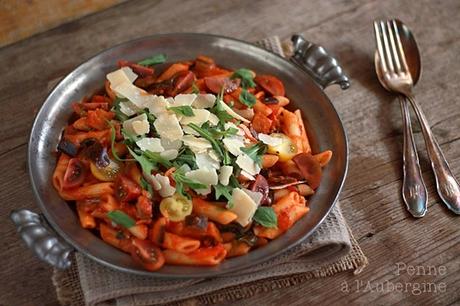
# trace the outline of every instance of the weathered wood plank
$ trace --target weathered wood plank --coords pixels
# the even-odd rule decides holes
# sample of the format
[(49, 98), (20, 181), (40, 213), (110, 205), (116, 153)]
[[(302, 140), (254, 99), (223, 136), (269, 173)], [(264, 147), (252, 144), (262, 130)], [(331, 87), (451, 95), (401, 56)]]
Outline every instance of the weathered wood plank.
[[(419, 220), (412, 219), (404, 209), (399, 191), (401, 187), (401, 118), (398, 102), (380, 87), (374, 73), (372, 19), (396, 15), (408, 24), (414, 32), (421, 49), (424, 68), (423, 76), (416, 89), (417, 96), (455, 174), (460, 177), (460, 89), (460, 64), (458, 57), (460, 38), (458, 34), (460, 2), (449, 0), (438, 3), (431, 1), (299, 1), (187, 1), (130, 1), (108, 10), (65, 25), (0, 50), (0, 67), (9, 67), (0, 73), (0, 104), (3, 110), (0, 114), (0, 166), (3, 171), (0, 183), (0, 214), (5, 217), (11, 209), (17, 207), (35, 208), (28, 182), (25, 160), (27, 139), (34, 114), (46, 96), (49, 82), (69, 72), (80, 62), (101, 50), (123, 41), (155, 33), (185, 31), (215, 33), (253, 41), (274, 34), (284, 37), (300, 32), (308, 39), (323, 45), (336, 54), (352, 79), (353, 85), (346, 93), (336, 88), (327, 89), (348, 131), (351, 155), (349, 175), (341, 198), (344, 214), (371, 263), (358, 277), (346, 273), (323, 279), (309, 281), (286, 289), (263, 293), (245, 301), (245, 305), (365, 304), (386, 305), (445, 305), (458, 303), (460, 298), (460, 265), (459, 261), (460, 247), (459, 220), (440, 204), (420, 133), (415, 134), (425, 179), (429, 192), (429, 210), (427, 216)], [(31, 256), (18, 239), (11, 224), (6, 221), (0, 225), (2, 240), (2, 257), (0, 305), (56, 304), (50, 277), (50, 269)], [(425, 283), (446, 284), (445, 292), (415, 294), (408, 292), (366, 290), (367, 281), (374, 288), (387, 282), (415, 285)], [(396, 275), (398, 262), (413, 266), (447, 268), (444, 275), (410, 275), (406, 272)], [(161, 12), (171, 12), (171, 7), (181, 21)], [(342, 292), (344, 284), (349, 286), (349, 292)]]

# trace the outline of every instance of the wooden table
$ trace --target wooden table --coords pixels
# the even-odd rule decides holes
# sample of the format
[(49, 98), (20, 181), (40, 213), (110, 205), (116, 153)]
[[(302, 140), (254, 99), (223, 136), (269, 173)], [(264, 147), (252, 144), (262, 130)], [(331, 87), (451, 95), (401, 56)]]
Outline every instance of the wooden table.
[(34, 115), (47, 95), (49, 83), (71, 71), (79, 63), (98, 52), (120, 42), (155, 33), (188, 31), (221, 34), (251, 41), (274, 35), (288, 37), (293, 33), (301, 33), (308, 39), (323, 45), (337, 56), (352, 80), (352, 86), (346, 93), (335, 87), (327, 90), (343, 121), (348, 132), (351, 156), (348, 178), (341, 196), (341, 203), (346, 217), (371, 264), (360, 274), (344, 273), (328, 278), (312, 280), (297, 286), (260, 294), (245, 302), (249, 305), (361, 304), (436, 305), (460, 304), (460, 218), (453, 215), (442, 205), (435, 191), (435, 184), (418, 127), (415, 137), (419, 148), (423, 174), (429, 190), (429, 206), (427, 216), (418, 220), (411, 218), (405, 210), (400, 196), (402, 131), (399, 105), (393, 96), (383, 90), (376, 79), (373, 63), (374, 44), (371, 23), (375, 18), (397, 16), (409, 25), (416, 35), (422, 53), (424, 72), (415, 92), (456, 176), (460, 178), (460, 62), (459, 58), (460, 42), (460, 4), (459, 0), (433, 1), (320, 1), (189, 1), (167, 1), (131, 1), (40, 34), (0, 50), (0, 103), (2, 110), (0, 114), (1, 214), (0, 232), (1, 236), (0, 305), (53, 305), (57, 303), (51, 279), (51, 268), (35, 259), (19, 240), (7, 216), (11, 209), (23, 207), (37, 210), (29, 185), (26, 161), (27, 140)]

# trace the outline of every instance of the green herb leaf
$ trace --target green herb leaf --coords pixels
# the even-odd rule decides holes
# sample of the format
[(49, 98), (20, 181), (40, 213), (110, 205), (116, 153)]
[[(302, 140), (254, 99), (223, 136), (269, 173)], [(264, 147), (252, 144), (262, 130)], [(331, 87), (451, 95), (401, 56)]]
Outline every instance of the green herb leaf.
[(272, 228), (277, 227), (278, 223), (277, 216), (275, 212), (272, 207), (270, 207), (260, 206), (256, 211), (253, 217), (254, 220), (261, 225), (268, 228)]
[(147, 158), (143, 155), (139, 155), (134, 152), (131, 148), (128, 147), (129, 152), (140, 165), (142, 169), (144, 174), (149, 175), (151, 175), (152, 170), (156, 169), (155, 164), (153, 163)]
[(185, 117), (190, 117), (194, 116), (194, 113), (192, 107), (187, 105), (183, 105), (185, 106), (180, 106), (168, 107), (167, 109), (172, 111), (180, 115), (187, 116)]
[(258, 164), (261, 165), (262, 157), (265, 152), (266, 152), (267, 148), (267, 146), (261, 142), (260, 142), (248, 147), (243, 147), (239, 148)]
[(160, 155), (160, 153), (156, 152), (152, 152), (148, 150), (146, 151), (142, 151), (144, 156), (146, 157), (151, 161), (156, 164), (160, 164), (167, 168), (171, 168), (173, 166), (171, 162)]
[(230, 185), (225, 186), (219, 183), (219, 184), (213, 186), (215, 191), (215, 199), (218, 200), (219, 200), (220, 197), (223, 196), (230, 202), (232, 200), (232, 196), (231, 193), (233, 189), (233, 187), (229, 186)]
[(192, 93), (197, 94), (201, 93), (200, 92), (200, 91), (195, 82), (193, 82), (192, 87)]
[(147, 58), (137, 63), (144, 66), (152, 66), (158, 64), (165, 63), (167, 58), (165, 54), (156, 54), (149, 58)]
[(115, 118), (120, 121), (122, 122), (128, 119), (130, 117), (128, 116), (122, 112), (121, 111), (120, 103), (123, 102), (129, 101), (129, 100), (125, 98), (120, 98), (118, 97), (114, 100), (113, 105), (113, 110), (115, 113)]
[(177, 157), (174, 162), (174, 166), (179, 169), (182, 165), (186, 164), (190, 166), (193, 170), (198, 168), (196, 163), (196, 159), (194, 154), (189, 148), (185, 147), (179, 151), (179, 152)]
[(256, 97), (245, 89), (243, 89), (239, 96), (239, 99), (242, 103), (251, 108), (256, 104)]
[(110, 127), (111, 131), (111, 148), (113, 157), (118, 161), (122, 162), (125, 161), (133, 161), (133, 159), (124, 159), (120, 158), (115, 148), (116, 132), (114, 125), (109, 121), (107, 121)]
[(224, 152), (221, 146), (210, 132), (206, 130), (201, 128), (195, 124), (193, 123), (191, 123), (187, 125), (197, 132), (204, 138), (210, 142), (213, 148), (218, 154), (221, 158), (224, 158)]
[(123, 212), (119, 210), (114, 210), (107, 213), (107, 217), (112, 221), (117, 224), (127, 228), (133, 227), (136, 224), (134, 220), (129, 216)]
[(233, 136), (237, 134), (239, 130), (236, 128), (231, 127), (224, 131), (217, 130), (215, 129), (211, 130), (211, 132), (216, 138), (220, 138), (224, 137)]
[(176, 184), (176, 191), (183, 196), (190, 199), (190, 195), (186, 192), (185, 191), (185, 187), (187, 186), (193, 189), (203, 189), (207, 188), (207, 186), (201, 183), (192, 180), (185, 176), (185, 171), (184, 167), (180, 167), (173, 172), (172, 176)]
[(225, 103), (223, 102), (219, 102), (222, 100), (220, 99), (216, 99), (216, 102), (214, 106), (209, 110), (218, 117), (220, 123), (223, 124), (233, 119), (233, 118), (229, 113), (228, 115), (227, 111), (223, 108), (221, 103)]
[(254, 75), (252, 71), (248, 69), (242, 68), (235, 71), (230, 78), (232, 79), (237, 78), (241, 79), (241, 85), (243, 89), (252, 88), (254, 88), (256, 85), (254, 81)]

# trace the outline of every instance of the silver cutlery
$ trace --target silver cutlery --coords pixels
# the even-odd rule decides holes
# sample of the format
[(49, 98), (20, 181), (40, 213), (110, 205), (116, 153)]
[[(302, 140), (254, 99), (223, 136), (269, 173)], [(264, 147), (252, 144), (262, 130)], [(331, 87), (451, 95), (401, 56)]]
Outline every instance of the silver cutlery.
[[(389, 21), (375, 21), (374, 26), (381, 77), (386, 88), (391, 91), (405, 96), (412, 106), (415, 112), (421, 126), (428, 154), (435, 177), (436, 181), (437, 192), (442, 200), (450, 210), (457, 214), (460, 214), (460, 187), (458, 182), (453, 175), (445, 158), (430, 128), (427, 120), (422, 110), (416, 101), (413, 92), (414, 82), (407, 63), (407, 58), (401, 40), (397, 23), (394, 19)], [(407, 194), (411, 200), (411, 196), (422, 193), (418, 187), (409, 187)], [(412, 181), (412, 177), (407, 176), (407, 186), (417, 186), (420, 182)], [(409, 135), (408, 140), (408, 148), (410, 145)], [(408, 116), (406, 111), (405, 119), (406, 121)], [(413, 158), (408, 162), (415, 162)], [(409, 201), (405, 203), (418, 203)], [(407, 156), (409, 161), (412, 157)], [(404, 187), (403, 188), (403, 198), (404, 196)]]
[[(409, 103), (403, 95), (399, 95), (401, 109), (403, 121), (403, 175), (402, 194), (403, 200), (406, 205), (408, 211), (415, 217), (419, 218), (425, 215), (427, 208), (427, 191), (423, 180), (417, 152), (414, 140), (409, 109)], [(396, 22), (402, 37), (402, 44), (405, 49), (410, 51), (405, 53), (413, 60), (408, 63), (410, 72), (415, 85), (418, 81), (421, 73), (421, 63), (419, 53), (414, 38), (408, 30), (404, 31), (403, 24), (397, 20)], [(390, 91), (383, 77), (378, 51), (375, 52), (375, 67), (376, 73), (381, 84), (384, 88)]]

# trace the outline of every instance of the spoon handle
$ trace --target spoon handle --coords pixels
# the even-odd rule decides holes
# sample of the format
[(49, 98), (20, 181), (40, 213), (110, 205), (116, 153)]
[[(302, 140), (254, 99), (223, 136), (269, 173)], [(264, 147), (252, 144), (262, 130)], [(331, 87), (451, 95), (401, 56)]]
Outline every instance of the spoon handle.
[(426, 118), (422, 110), (416, 101), (413, 95), (407, 95), (408, 100), (410, 101), (413, 108), (414, 109), (420, 123), (425, 142), (433, 171), (435, 176), (437, 191), (440, 197), (447, 207), (456, 214), (460, 214), (460, 186), (453, 174), (442, 152), (442, 151), (433, 134)]
[(425, 215), (427, 208), (427, 191), (423, 180), (418, 157), (414, 140), (408, 103), (403, 96), (399, 96), (403, 121), (403, 132), (404, 136), (403, 151), (403, 176), (402, 195), (408, 211), (415, 217), (419, 218)]

